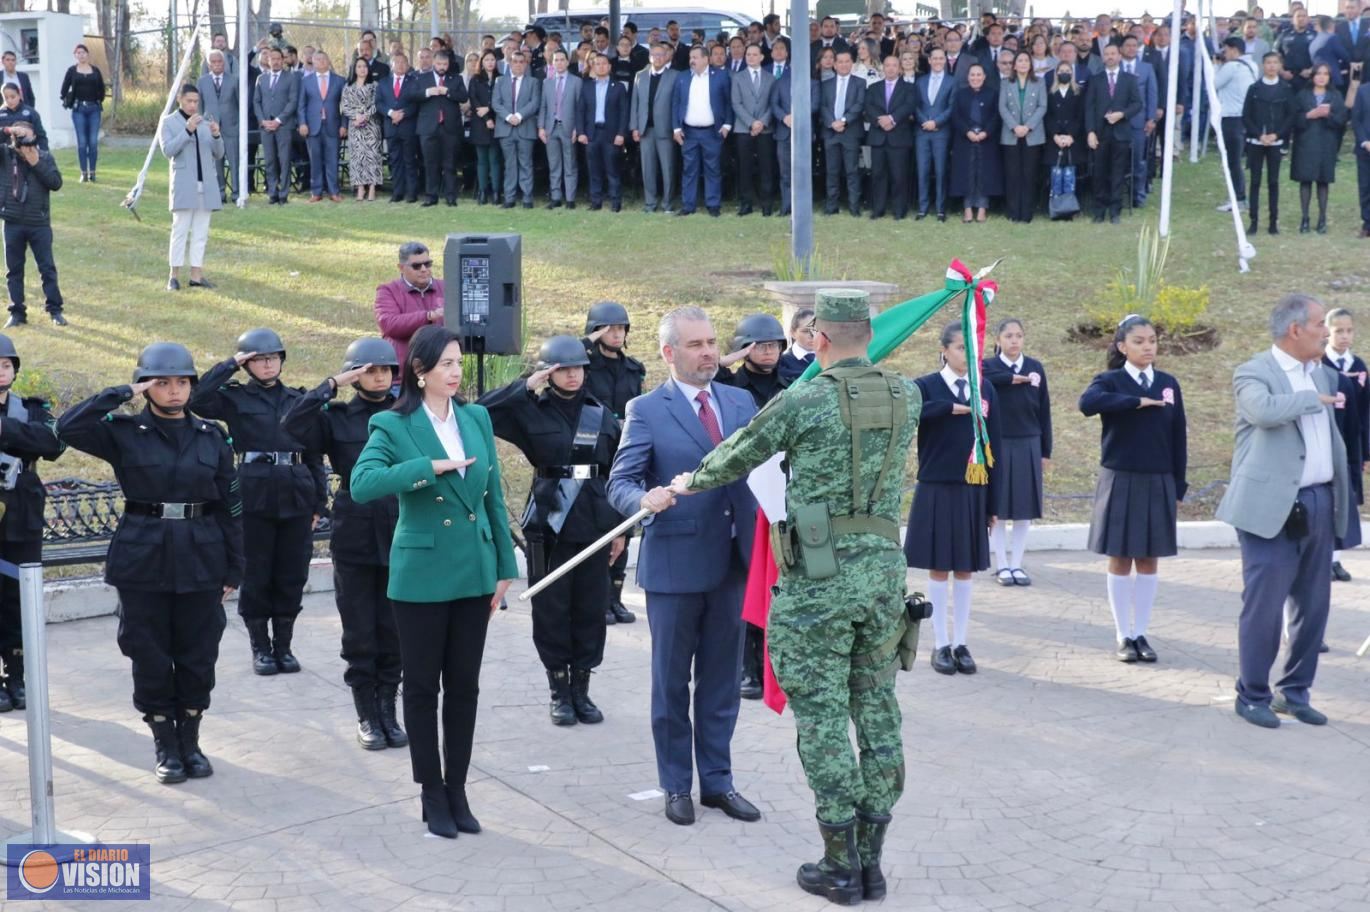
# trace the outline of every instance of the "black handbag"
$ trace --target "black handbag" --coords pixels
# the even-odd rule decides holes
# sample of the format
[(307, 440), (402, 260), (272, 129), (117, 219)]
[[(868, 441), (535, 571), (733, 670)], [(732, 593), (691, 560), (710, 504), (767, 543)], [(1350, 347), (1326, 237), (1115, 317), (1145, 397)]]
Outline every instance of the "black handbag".
[(1067, 163), (1065, 150), (1059, 150), (1058, 155), (1058, 162), (1051, 170), (1051, 187), (1048, 204), (1049, 217), (1054, 220), (1058, 219), (1069, 218), (1080, 212), (1080, 207), (1076, 193), (1076, 169), (1073, 163)]

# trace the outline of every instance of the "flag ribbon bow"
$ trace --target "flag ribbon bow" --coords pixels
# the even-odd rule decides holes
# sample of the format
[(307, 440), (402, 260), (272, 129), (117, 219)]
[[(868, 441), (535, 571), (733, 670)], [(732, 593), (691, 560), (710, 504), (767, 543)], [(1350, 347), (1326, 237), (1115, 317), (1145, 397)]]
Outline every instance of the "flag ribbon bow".
[(979, 405), (981, 401), (982, 365), (987, 324), (987, 309), (993, 301), (998, 289), (997, 283), (985, 277), (998, 261), (974, 276), (961, 261), (954, 259), (947, 269), (945, 285), (947, 290), (964, 296), (961, 321), (966, 354), (970, 399), (973, 404), (971, 413), (974, 437), (965, 477), (969, 484), (988, 485), (988, 469), (994, 465), (985, 412)]

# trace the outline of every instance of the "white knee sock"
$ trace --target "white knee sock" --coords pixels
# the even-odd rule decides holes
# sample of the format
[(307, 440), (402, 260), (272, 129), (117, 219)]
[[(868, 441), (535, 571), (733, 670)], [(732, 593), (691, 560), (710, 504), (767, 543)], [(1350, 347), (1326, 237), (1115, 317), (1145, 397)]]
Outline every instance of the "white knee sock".
[(1017, 565), (1008, 563), (1005, 547), (1004, 522), (996, 522), (990, 532), (990, 543), (996, 558), (996, 570), (1002, 570)]
[(967, 642), (967, 634), (972, 601), (972, 580), (963, 580), (957, 579), (953, 581), (954, 609), (954, 646), (964, 646)]
[(1138, 573), (1135, 578), (1134, 593), (1134, 637), (1146, 635), (1158, 586), (1158, 576), (1154, 574), (1144, 574)]
[[(1032, 522), (1031, 520), (1014, 520), (1011, 541), (1011, 568), (1021, 568), (1029, 532)], [(996, 523), (996, 529), (1000, 524)]]
[(929, 580), (929, 586), (928, 597), (933, 606), (932, 621), (936, 648), (940, 649), (950, 644), (947, 621), (948, 581)]
[(1109, 603), (1114, 617), (1118, 641), (1134, 637), (1132, 630), (1133, 580), (1132, 575), (1117, 575), (1110, 573), (1107, 576), (1107, 587)]

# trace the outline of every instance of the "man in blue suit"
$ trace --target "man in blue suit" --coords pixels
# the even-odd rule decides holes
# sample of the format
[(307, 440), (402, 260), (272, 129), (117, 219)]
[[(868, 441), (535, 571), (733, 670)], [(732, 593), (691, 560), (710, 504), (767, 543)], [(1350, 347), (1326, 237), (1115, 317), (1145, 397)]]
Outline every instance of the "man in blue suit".
[[(678, 473), (690, 471), (728, 435), (749, 422), (757, 409), (748, 391), (711, 382), (720, 365), (717, 339), (706, 312), (694, 306), (668, 312), (659, 325), (660, 350), (672, 377), (655, 390), (628, 402), (622, 437), (609, 478), (608, 493), (611, 504), (626, 516), (648, 507), (654, 514), (644, 521), (636, 580), (645, 592), (652, 643), (651, 717), (660, 788), (666, 793), (665, 816), (678, 825), (691, 825), (696, 817), (691, 796), (694, 766), (698, 769), (702, 804), (745, 822), (760, 819), (760, 812), (735, 790), (729, 748), (738, 712), (743, 630), (741, 609), (754, 528), (755, 502), (744, 480), (676, 502), (668, 486)], [(690, 717), (692, 667), (694, 719)]]
[(951, 133), (949, 125), (952, 112), (952, 100), (956, 85), (954, 77), (945, 72), (946, 54), (941, 48), (934, 48), (929, 55), (930, 74), (917, 80), (914, 85), (915, 101), (914, 123), (915, 127), (915, 156), (917, 168), (918, 208), (915, 218), (919, 221), (928, 215), (931, 202), (935, 201), (938, 222), (946, 221), (945, 198), (947, 179), (946, 172)]
[(340, 114), (340, 103), (344, 79), (331, 71), (330, 57), (322, 51), (316, 51), (313, 57), (313, 72), (302, 75), (299, 82), (297, 115), (300, 135), (305, 137), (310, 164), (311, 192), (310, 202), (319, 202), (326, 188), (331, 201), (341, 202), (339, 184), (339, 161), (340, 143), (347, 135), (346, 125)]
[(1156, 129), (1156, 113), (1159, 107), (1157, 78), (1151, 65), (1140, 58), (1139, 52), (1140, 44), (1135, 36), (1129, 35), (1122, 40), (1121, 48), (1122, 58), (1121, 67), (1123, 72), (1131, 74), (1136, 78), (1138, 91), (1142, 99), (1142, 109), (1128, 122), (1132, 132), (1132, 190), (1134, 206), (1139, 208), (1144, 205), (1149, 189), (1148, 151), (1151, 147), (1149, 141)]
[[(1172, 43), (1169, 26), (1159, 24), (1151, 39), (1151, 46), (1142, 54), (1145, 61), (1150, 64), (1156, 76), (1157, 88), (1157, 126), (1154, 131), (1158, 144), (1163, 144), (1166, 129), (1178, 131), (1186, 108), (1191, 98), (1191, 82), (1193, 71), (1193, 58), (1184, 46), (1177, 46)], [(1168, 94), (1169, 64), (1171, 52), (1179, 53), (1176, 105), (1173, 118), (1165, 110)], [(1153, 156), (1150, 162), (1149, 173), (1153, 174), (1158, 171), (1157, 158)], [(1183, 145), (1181, 138), (1177, 133), (1175, 148), (1177, 154)]]
[(386, 143), (392, 186), (391, 202), (417, 201), (418, 183), (416, 148), (417, 102), (406, 94), (413, 79), (409, 71), (408, 58), (403, 52), (391, 56), (391, 73), (376, 82), (376, 110), (380, 118)]
[[(771, 47), (772, 58), (771, 71), (775, 81), (775, 87), (771, 94), (771, 109), (781, 193), (780, 217), (790, 216), (792, 210), (791, 169), (791, 139), (793, 124), (793, 114), (792, 71), (789, 65), (788, 56), (790, 44), (788, 38), (781, 36)], [(817, 113), (821, 92), (818, 80), (810, 80), (810, 121)], [(812, 192), (811, 186), (800, 192)]]
[(673, 89), (673, 137), (683, 150), (682, 185), (682, 207), (676, 215), (685, 216), (695, 213), (701, 165), (705, 180), (705, 203), (711, 217), (720, 217), (722, 189), (721, 168), (723, 144), (731, 129), (731, 108), (730, 79), (725, 71), (710, 69), (704, 47), (695, 46), (689, 51), (690, 71), (676, 80)]
[(578, 116), (581, 127), (579, 142), (588, 148), (590, 207), (595, 212), (602, 208), (607, 182), (612, 211), (619, 212), (622, 207), (621, 173), (623, 148), (627, 138), (630, 103), (626, 88), (622, 82), (610, 78), (611, 62), (607, 56), (597, 54), (592, 58), (593, 79), (582, 85), (578, 97)]

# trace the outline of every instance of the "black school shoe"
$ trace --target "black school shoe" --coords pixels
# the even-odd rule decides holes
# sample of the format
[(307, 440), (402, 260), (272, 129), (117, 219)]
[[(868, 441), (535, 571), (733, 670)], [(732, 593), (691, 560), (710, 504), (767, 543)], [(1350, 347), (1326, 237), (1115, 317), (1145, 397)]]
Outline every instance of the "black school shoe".
[(1139, 660), (1139, 656), (1136, 647), (1135, 641), (1131, 638), (1124, 638), (1119, 645), (1115, 653), (1117, 659), (1125, 663), (1134, 663)]
[(1142, 662), (1149, 663), (1153, 663), (1157, 661), (1157, 653), (1152, 649), (1144, 636), (1138, 636), (1134, 641), (1134, 646), (1138, 659)]

